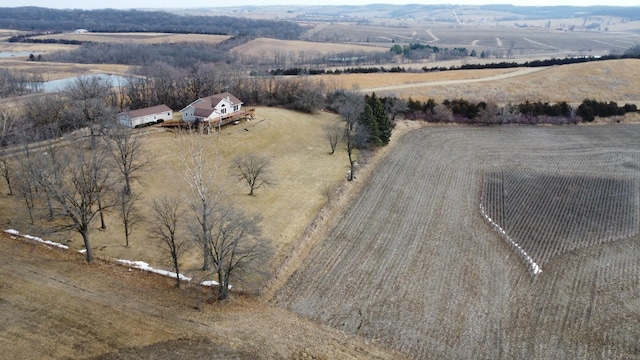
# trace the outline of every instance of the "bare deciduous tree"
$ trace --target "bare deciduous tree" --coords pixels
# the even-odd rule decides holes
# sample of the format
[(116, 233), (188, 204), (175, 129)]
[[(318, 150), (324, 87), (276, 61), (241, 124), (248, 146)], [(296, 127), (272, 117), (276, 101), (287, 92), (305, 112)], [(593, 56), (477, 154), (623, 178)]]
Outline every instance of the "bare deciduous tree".
[(452, 122), (454, 118), (453, 111), (449, 108), (446, 106), (442, 104), (437, 104), (439, 105), (436, 105), (433, 111), (433, 119), (438, 122)]
[(154, 200), (153, 205), (154, 214), (152, 226), (150, 232), (150, 237), (159, 240), (163, 243), (163, 249), (168, 252), (171, 264), (176, 275), (176, 287), (180, 288), (180, 257), (188, 247), (188, 242), (182, 235), (180, 229), (180, 224), (183, 220), (181, 216), (180, 204), (177, 198), (163, 198)]
[(249, 154), (244, 156), (236, 156), (233, 160), (233, 169), (235, 172), (238, 179), (246, 181), (250, 188), (249, 195), (254, 195), (254, 191), (264, 185), (269, 185), (274, 183), (270, 176), (270, 161), (267, 157), (258, 155), (253, 153)]
[[(114, 206), (115, 202), (108, 199), (107, 192), (113, 188), (113, 176), (106, 152), (99, 149), (88, 151), (81, 148), (77, 148), (66, 151), (65, 156), (54, 156), (49, 153), (39, 154), (42, 158), (42, 168), (31, 167), (29, 177), (38, 183), (38, 189), (43, 191), (51, 199), (58, 214), (67, 219), (68, 223), (60, 226), (60, 228), (75, 231), (82, 236), (86, 250), (87, 263), (93, 260), (90, 242), (91, 223), (94, 218), (101, 210)], [(102, 205), (98, 205), (98, 199), (102, 199)]]
[(132, 193), (131, 182), (137, 178), (137, 174), (146, 168), (151, 165), (151, 160), (146, 154), (140, 137), (135, 135), (131, 129), (120, 126), (116, 126), (108, 131), (109, 141), (106, 142), (118, 168), (123, 177), (124, 183), (124, 192), (128, 195)]
[(485, 124), (499, 124), (499, 114), (500, 110), (496, 104), (492, 102), (489, 103), (487, 103), (485, 107), (480, 109), (476, 118), (478, 123)]
[(261, 268), (265, 265), (270, 249), (265, 240), (260, 237), (259, 218), (249, 218), (241, 211), (231, 206), (227, 206), (217, 212), (216, 230), (211, 239), (210, 254), (218, 279), (218, 300), (223, 300), (227, 298), (231, 278), (240, 281), (246, 281), (251, 276), (256, 276), (264, 273)]
[(351, 181), (355, 178), (356, 150), (368, 136), (366, 133), (366, 127), (358, 125), (358, 119), (364, 108), (364, 98), (359, 94), (355, 92), (343, 92), (339, 97), (335, 105), (338, 109), (338, 113), (342, 116), (345, 121), (344, 137), (346, 142), (346, 149), (350, 165), (350, 169), (348, 173), (348, 180)]
[(137, 206), (137, 204), (140, 199), (140, 194), (127, 194), (125, 189), (119, 193), (118, 204), (118, 209), (120, 213), (125, 236), (125, 245), (129, 247), (129, 238), (135, 226), (144, 219)]
[(7, 185), (8, 191), (8, 195), (13, 195), (12, 181), (14, 169), (14, 164), (8, 155), (5, 149), (0, 149), (0, 173), (5, 180)]
[(342, 138), (344, 133), (344, 129), (343, 126), (337, 125), (328, 125), (323, 128), (325, 137), (329, 142), (331, 151), (330, 152), (331, 156), (334, 154), (338, 144)]
[(2, 109), (0, 112), (0, 173), (6, 182), (8, 190), (8, 195), (13, 195), (12, 181), (15, 169), (15, 164), (13, 160), (5, 147), (13, 135), (15, 124), (15, 117), (13, 113), (6, 109)]
[(8, 141), (12, 136), (15, 130), (16, 126), (16, 118), (15, 113), (11, 111), (5, 108), (6, 109), (0, 109), (0, 146), (6, 146)]
[(182, 163), (182, 172), (178, 174), (187, 186), (182, 187), (182, 195), (189, 208), (193, 211), (194, 216), (187, 219), (187, 224), (196, 242), (203, 249), (203, 265), (202, 270), (210, 270), (210, 256), (211, 234), (214, 223), (213, 215), (224, 194), (224, 184), (220, 181), (218, 171), (219, 162), (216, 150), (210, 147), (203, 136), (187, 132), (179, 133), (180, 143), (178, 160)]
[(28, 212), (29, 218), (32, 225), (34, 224), (34, 214), (36, 203), (36, 194), (34, 181), (28, 176), (28, 167), (22, 165), (18, 172), (16, 186), (17, 184), (17, 191), (19, 195), (23, 199)]
[(339, 190), (338, 186), (339, 182), (335, 182), (327, 181), (322, 185), (321, 190), (322, 194), (326, 197), (327, 203), (329, 203), (336, 197)]

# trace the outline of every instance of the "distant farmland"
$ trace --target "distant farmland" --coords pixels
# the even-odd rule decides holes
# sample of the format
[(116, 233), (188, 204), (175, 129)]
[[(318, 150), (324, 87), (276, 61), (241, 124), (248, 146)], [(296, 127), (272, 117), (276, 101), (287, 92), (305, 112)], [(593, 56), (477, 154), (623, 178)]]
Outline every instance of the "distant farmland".
[[(640, 126), (634, 125), (597, 126), (533, 127), (511, 126), (480, 128), (458, 126), (426, 127), (402, 136), (326, 238), (316, 244), (309, 256), (277, 294), (272, 302), (305, 316), (418, 358), (546, 358), (560, 359), (627, 358), (637, 354), (640, 335), (640, 303), (637, 299), (640, 283), (637, 182), (640, 170)], [(516, 186), (511, 205), (499, 208), (511, 213), (509, 220), (530, 221), (529, 242), (540, 245), (552, 239), (565, 250), (542, 252), (543, 272), (534, 277), (521, 257), (480, 213), (483, 190), (499, 168), (522, 174), (503, 181)], [(536, 205), (550, 205), (562, 200), (565, 206), (548, 213), (527, 202), (529, 189), (544, 196), (563, 195), (566, 199), (546, 199)], [(577, 214), (588, 218), (577, 226), (551, 216), (575, 216), (574, 209), (583, 207)], [(567, 197), (564, 184), (582, 189), (582, 199), (593, 196), (593, 202)], [(608, 218), (590, 214), (614, 209), (622, 217), (607, 225)], [(556, 236), (545, 233), (566, 224), (565, 232), (582, 235)], [(535, 179), (547, 182), (534, 186)], [(585, 241), (575, 247), (577, 238)]]

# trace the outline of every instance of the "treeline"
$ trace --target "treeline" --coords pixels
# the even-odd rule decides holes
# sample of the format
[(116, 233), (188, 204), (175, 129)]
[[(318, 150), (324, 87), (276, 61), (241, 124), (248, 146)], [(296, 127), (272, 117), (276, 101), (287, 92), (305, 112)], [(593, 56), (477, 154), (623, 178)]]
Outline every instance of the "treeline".
[(439, 104), (432, 98), (424, 102), (409, 99), (406, 103), (406, 109), (402, 111), (406, 119), (434, 122), (478, 124), (490, 125), (495, 124), (575, 124), (581, 122), (591, 122), (597, 117), (623, 116), (627, 113), (639, 112), (637, 106), (633, 104), (626, 104), (620, 107), (615, 101), (605, 102), (589, 99), (585, 99), (577, 109), (572, 108), (567, 102), (552, 103), (539, 101), (533, 102), (527, 101), (517, 104), (513, 104), (500, 108), (496, 104), (483, 102), (474, 103), (464, 99), (445, 100)]
[(318, 69), (300, 68), (278, 69), (272, 70), (268, 73), (275, 76), (308, 75), (314, 75), (333, 74), (337, 75), (341, 74), (358, 73), (398, 73), (408, 71), (403, 67), (397, 66), (388, 68), (384, 67), (354, 67), (342, 69)]
[[(280, 67), (289, 64), (312, 64), (319, 69), (325, 66), (384, 63), (392, 60), (392, 56), (387, 53), (358, 53), (354, 52), (326, 54), (318, 53), (295, 54), (275, 51), (273, 56), (248, 56), (239, 52), (231, 52), (230, 50), (255, 38), (253, 35), (236, 35), (217, 44), (198, 42), (189, 42), (152, 44), (132, 43), (106, 43), (84, 42), (77, 49), (61, 51), (41, 56), (42, 61), (81, 63), (119, 64), (130, 65), (145, 65), (152, 61), (162, 61), (180, 67), (191, 67), (201, 62), (212, 63), (219, 62), (237, 64), (252, 70), (254, 74), (263, 75), (270, 72), (261, 70), (265, 68), (274, 67), (285, 69), (302, 69), (294, 67), (290, 68)], [(353, 72), (365, 72), (361, 68), (353, 67)], [(286, 71), (291, 72), (296, 71), (300, 74), (300, 70), (278, 70), (278, 72)], [(321, 70), (318, 74), (328, 72)]]
[(16, 35), (11, 37), (6, 41), (13, 43), (17, 42), (28, 43), (36, 43), (55, 44), (78, 45), (82, 44), (83, 42), (78, 40), (64, 39), (37, 39), (33, 37), (37, 36), (48, 35), (62, 33), (60, 32), (39, 32), (37, 33), (24, 34)]
[[(164, 104), (175, 110), (182, 109), (196, 99), (227, 91), (231, 92), (248, 106), (277, 106), (293, 110), (310, 113), (326, 108), (331, 109), (335, 92), (339, 90), (335, 85), (308, 77), (249, 76), (243, 71), (230, 64), (200, 63), (194, 66), (184, 68), (161, 62), (154, 62), (140, 67), (117, 87), (105, 80), (79, 78), (78, 82), (86, 92), (101, 93), (90, 101), (73, 102), (68, 99), (82, 99), (82, 94), (67, 95), (68, 91), (27, 98), (22, 110), (22, 122), (33, 133), (40, 133), (44, 138), (75, 130), (87, 126), (91, 118), (98, 116), (108, 118), (119, 112)], [(637, 111), (637, 107), (632, 104), (618, 105), (614, 102), (602, 102), (588, 99), (575, 109), (565, 102), (556, 103), (527, 101), (500, 108), (495, 104), (484, 102), (473, 102), (463, 99), (448, 99), (439, 104), (433, 99), (423, 102), (411, 99), (405, 100), (394, 97), (384, 97), (379, 99), (391, 119), (401, 116), (410, 119), (438, 122), (448, 122), (478, 124), (501, 124), (505, 123), (528, 124), (546, 123), (551, 124), (563, 124), (591, 121), (596, 117), (618, 116)], [(14, 85), (2, 87), (23, 95), (28, 84), (26, 78), (14, 77), (5, 71), (0, 71), (0, 80)]]
[[(640, 58), (640, 45), (627, 50), (623, 55), (609, 55), (597, 57), (578, 57), (556, 58), (541, 60), (534, 60), (521, 63), (513, 62), (502, 62), (482, 64), (466, 64), (458, 66), (454, 65), (450, 66), (422, 67), (420, 71), (427, 72), (434, 72), (464, 70), (493, 69), (500, 69), (524, 67), (544, 67), (549, 66), (575, 64), (596, 61), (615, 60), (619, 59)], [(305, 68), (307, 67), (277, 68), (268, 72), (272, 75), (317, 75), (332, 74), (355, 73), (392, 73), (415, 72), (413, 69), (399, 66), (391, 67), (382, 67), (354, 67), (339, 69)]]
[(104, 64), (145, 65), (155, 61), (165, 62), (177, 67), (187, 68), (201, 62), (223, 62), (228, 59), (227, 51), (219, 49), (217, 46), (205, 43), (156, 44), (126, 43), (85, 43), (76, 49), (68, 51), (59, 51), (41, 56), (43, 61), (91, 64)]
[(590, 122), (594, 120), (596, 116), (601, 117), (623, 116), (627, 113), (636, 112), (638, 111), (636, 104), (626, 104), (621, 107), (615, 101), (606, 102), (602, 102), (591, 99), (585, 99), (577, 110), (577, 115), (581, 117), (585, 121)]
[[(452, 49), (446, 48), (439, 48), (441, 47), (425, 44), (415, 43), (411, 43), (408, 45), (401, 46), (397, 44), (391, 47), (390, 51), (398, 55), (402, 55), (409, 60), (421, 60), (433, 57), (437, 60), (443, 60), (463, 58), (471, 55), (465, 47), (459, 48), (457, 47)], [(472, 56), (475, 56), (475, 50)]]
[(0, 68), (0, 98), (5, 98), (15, 96), (20, 96), (39, 91), (38, 90), (38, 86), (43, 80), (41, 75), (33, 74), (29, 74), (19, 71), (12, 71), (4, 68)]
[(176, 15), (161, 11), (147, 11), (106, 9), (94, 10), (64, 9), (53, 9), (37, 7), (17, 7), (13, 8), (2, 8), (0, 12), (0, 28), (27, 31), (66, 31), (78, 29), (86, 29), (92, 32), (156, 32), (179, 33), (221, 34), (228, 35), (251, 34), (257, 36), (284, 39), (298, 39), (305, 29), (297, 23), (286, 21), (256, 20), (236, 17), (222, 16), (208, 16)]

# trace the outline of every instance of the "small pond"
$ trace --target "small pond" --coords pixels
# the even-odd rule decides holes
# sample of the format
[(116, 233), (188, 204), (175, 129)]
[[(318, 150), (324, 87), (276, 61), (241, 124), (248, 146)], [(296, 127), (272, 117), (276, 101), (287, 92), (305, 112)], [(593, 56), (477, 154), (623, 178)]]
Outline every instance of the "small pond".
[(40, 52), (35, 52), (21, 51), (15, 52), (17, 51), (0, 51), (0, 58), (21, 57), (28, 57), (31, 53), (35, 56), (42, 54), (44, 53)]
[(112, 86), (116, 86), (123, 85), (127, 83), (127, 78), (118, 75), (108, 74), (94, 74), (92, 75), (86, 75), (73, 77), (50, 81), (46, 81), (40, 84), (39, 85), (40, 90), (44, 92), (54, 92), (59, 91), (63, 89), (70, 84), (71, 84), (79, 78), (89, 76), (100, 78), (102, 80), (108, 80)]

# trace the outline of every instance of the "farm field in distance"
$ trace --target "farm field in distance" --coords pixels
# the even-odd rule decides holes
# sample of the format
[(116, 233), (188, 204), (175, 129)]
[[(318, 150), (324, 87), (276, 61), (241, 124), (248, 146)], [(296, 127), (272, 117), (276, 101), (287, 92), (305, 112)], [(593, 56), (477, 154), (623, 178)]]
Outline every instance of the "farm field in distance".
[(423, 73), (390, 73), (325, 75), (312, 77), (330, 83), (338, 84), (348, 89), (355, 88), (365, 92), (375, 91), (378, 96), (391, 95), (423, 101), (433, 98), (440, 102), (446, 99), (457, 99), (462, 98), (472, 101), (492, 101), (501, 105), (514, 104), (526, 101), (539, 101), (557, 102), (566, 101), (571, 104), (577, 106), (586, 98), (598, 99), (602, 101), (617, 101), (621, 106), (626, 102), (640, 104), (640, 89), (632, 85), (640, 81), (640, 59), (623, 59), (560, 66), (533, 68), (465, 70)]
[[(345, 210), (341, 218), (271, 301), (276, 304), (315, 320), (418, 358), (552, 358), (556, 359), (625, 358), (637, 353), (637, 340), (640, 336), (640, 304), (636, 301), (640, 271), (637, 259), (640, 249), (637, 217), (632, 217), (627, 233), (614, 242), (598, 245), (599, 233), (583, 235), (593, 243), (548, 259), (537, 276), (533, 278), (525, 262), (480, 213), (480, 205), (484, 175), (500, 169), (516, 168), (524, 177), (542, 173), (566, 173), (578, 179), (584, 175), (623, 179), (633, 185), (628, 206), (639, 207), (636, 194), (640, 165), (639, 126), (624, 125), (546, 127), (507, 126), (484, 128), (460, 126), (427, 126), (409, 133), (400, 139), (368, 180), (364, 189)], [(526, 196), (520, 204), (522, 214), (531, 214), (527, 241), (542, 246), (550, 218), (533, 204), (525, 204)], [(601, 182), (615, 192), (617, 183), (610, 180)], [(509, 194), (511, 200), (523, 194)], [(518, 206), (508, 208), (515, 213)]]

